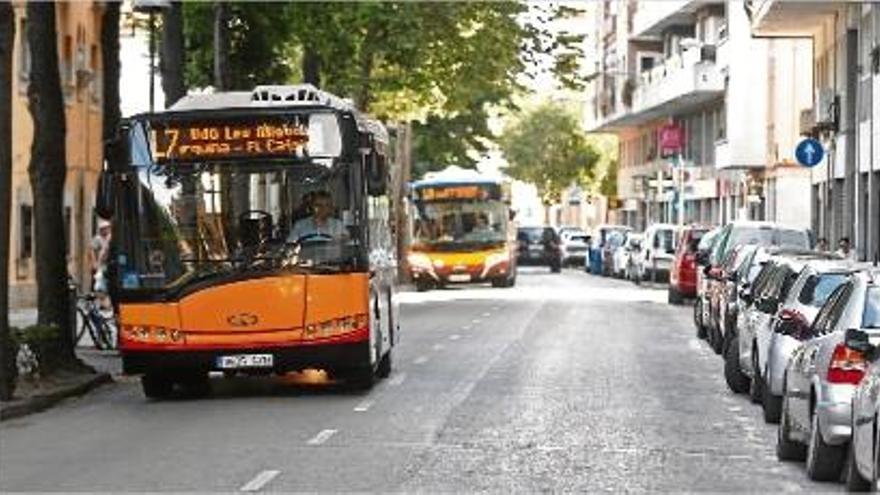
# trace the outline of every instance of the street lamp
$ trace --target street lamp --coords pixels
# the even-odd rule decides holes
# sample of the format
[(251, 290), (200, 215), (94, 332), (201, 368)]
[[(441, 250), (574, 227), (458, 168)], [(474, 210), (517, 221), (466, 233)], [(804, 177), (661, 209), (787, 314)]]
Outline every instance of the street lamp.
[(147, 13), (149, 17), (149, 75), (149, 110), (152, 114), (155, 108), (155, 60), (156, 52), (155, 29), (156, 31), (155, 20), (156, 14), (170, 7), (170, 1), (166, 0), (133, 0), (133, 10), (136, 12)]

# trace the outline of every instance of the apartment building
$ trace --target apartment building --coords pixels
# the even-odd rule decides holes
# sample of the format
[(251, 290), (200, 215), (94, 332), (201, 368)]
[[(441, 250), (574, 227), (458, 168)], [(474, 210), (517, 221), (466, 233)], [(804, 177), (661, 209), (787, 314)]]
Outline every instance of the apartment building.
[[(611, 132), (619, 137), (620, 156), (618, 220), (640, 229), (656, 221), (679, 221), (715, 224), (737, 219), (777, 219), (808, 227), (809, 199), (805, 196), (799, 208), (779, 208), (780, 197), (788, 199), (799, 187), (808, 195), (809, 172), (793, 164), (792, 129), (797, 129), (801, 104), (810, 100), (809, 83), (790, 85), (791, 79), (785, 73), (793, 58), (809, 61), (808, 45), (802, 40), (768, 40), (752, 38), (744, 2), (728, 0), (624, 1), (607, 0), (598, 5), (592, 18), (595, 35), (590, 39), (595, 69), (588, 92), (594, 95), (587, 106), (585, 120), (590, 132)], [(667, 149), (660, 132), (671, 127), (682, 136), (679, 148)]]
[[(818, 138), (826, 149), (826, 159), (811, 171), (811, 190), (810, 194), (813, 230), (833, 242), (842, 237), (851, 238), (861, 259), (871, 260), (880, 257), (880, 119), (880, 101), (875, 101), (874, 95), (880, 88), (880, 3), (859, 3), (762, 0), (747, 2), (745, 7), (750, 19), (753, 36), (766, 39), (803, 39), (811, 43), (812, 53), (811, 59), (813, 99), (802, 111), (800, 133)], [(805, 68), (798, 66), (798, 73), (804, 73)]]
[[(89, 270), (87, 252), (94, 223), (93, 209), (96, 183), (102, 160), (102, 116), (100, 28), (103, 11), (102, 2), (60, 2), (56, 4), (56, 15), (60, 72), (65, 105), (67, 133), (66, 148), (68, 169), (64, 197), (69, 269), (73, 275), (84, 282), (89, 278)], [(14, 3), (16, 30), (12, 105), (13, 125), (13, 154), (10, 268), (10, 303), (12, 307), (34, 306), (36, 301), (33, 196), (28, 175), (33, 128), (32, 118), (28, 110), (27, 90), (31, 60), (26, 34), (27, 22), (25, 1)]]

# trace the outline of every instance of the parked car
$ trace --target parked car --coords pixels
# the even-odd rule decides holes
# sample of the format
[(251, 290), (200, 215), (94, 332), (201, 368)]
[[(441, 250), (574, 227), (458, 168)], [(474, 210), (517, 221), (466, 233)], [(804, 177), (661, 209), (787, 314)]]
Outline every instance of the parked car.
[(749, 392), (753, 401), (760, 404), (764, 394), (765, 378), (763, 374), (766, 365), (771, 332), (771, 323), (782, 302), (786, 299), (805, 261), (821, 254), (810, 251), (773, 249), (769, 260), (757, 278), (752, 294), (753, 303), (742, 313), (742, 324), (738, 326), (738, 338), (740, 370), (750, 379)]
[(751, 378), (741, 371), (740, 360), (739, 336), (743, 333), (742, 328), (745, 324), (753, 303), (752, 293), (755, 287), (759, 285), (758, 277), (763, 273), (765, 266), (771, 255), (765, 248), (753, 247), (749, 251), (736, 273), (737, 283), (736, 307), (735, 311), (736, 317), (729, 332), (723, 352), (724, 360), (724, 375), (729, 388), (736, 393), (745, 393), (749, 391)]
[(542, 265), (550, 267), (552, 273), (557, 273), (561, 271), (562, 259), (561, 243), (557, 233), (552, 227), (519, 227), (517, 233), (518, 246), (517, 261), (519, 265)]
[(700, 241), (709, 229), (703, 226), (689, 225), (682, 229), (669, 277), (669, 283), (667, 291), (668, 300), (669, 304), (681, 304), (685, 297), (691, 298), (697, 296), (697, 268), (696, 257)]
[(591, 240), (591, 237), (582, 230), (571, 228), (566, 228), (561, 230), (560, 236), (562, 252), (562, 266), (573, 265), (581, 265), (585, 263)]
[(853, 349), (852, 331), (849, 346), (844, 342), (848, 329), (860, 329), (871, 339), (880, 339), (880, 328), (873, 312), (877, 305), (877, 288), (880, 270), (874, 269), (855, 273), (836, 289), (820, 310), (810, 330), (811, 337), (795, 350), (786, 368), (784, 379), (782, 410), (778, 431), (777, 454), (781, 460), (806, 458), (807, 475), (812, 479), (820, 481), (834, 481), (840, 478), (852, 432), (852, 402), (855, 389), (862, 379), (867, 367), (867, 359), (863, 353)]
[(694, 308), (694, 321), (698, 338), (707, 338), (707, 327), (705, 322), (708, 322), (708, 305), (707, 301), (708, 293), (708, 283), (709, 279), (706, 275), (706, 270), (709, 266), (711, 262), (711, 254), (717, 241), (722, 228), (718, 227), (706, 233), (699, 241), (695, 258), (697, 263), (697, 293)]
[(620, 246), (615, 250), (612, 259), (612, 276), (619, 278), (629, 278), (631, 273), (634, 269), (638, 259), (642, 250), (642, 233), (628, 232), (624, 235), (624, 239)]
[(844, 282), (853, 272), (850, 264), (839, 260), (811, 259), (804, 262), (796, 261), (792, 264), (792, 268), (797, 268), (800, 264), (800, 270), (786, 298), (782, 301), (766, 329), (758, 328), (759, 332), (769, 332), (769, 340), (764, 358), (757, 361), (762, 363), (763, 368), (759, 374), (763, 378), (760, 384), (761, 398), (765, 422), (778, 423), (781, 412), (783, 375), (789, 360), (795, 349), (810, 337), (809, 330), (819, 310), (836, 288)]
[(662, 281), (667, 280), (674, 261), (678, 227), (672, 224), (657, 223), (650, 226), (645, 231), (642, 249), (643, 253), (640, 262), (639, 272), (642, 280)]
[[(880, 425), (877, 418), (880, 413), (880, 350), (875, 342), (870, 341), (871, 335), (864, 330), (852, 329), (845, 337), (845, 345), (854, 351), (862, 353), (871, 364), (853, 394), (852, 403), (852, 429), (848, 468), (846, 474), (846, 485), (850, 491), (867, 491), (877, 486), (880, 470)], [(874, 284), (868, 288), (863, 316), (862, 328), (875, 330), (880, 329), (880, 286), (874, 278)]]
[(723, 353), (726, 344), (729, 340), (730, 326), (735, 323), (734, 314), (736, 308), (734, 303), (737, 290), (737, 272), (741, 266), (758, 247), (754, 245), (741, 245), (730, 251), (726, 259), (720, 264), (718, 277), (708, 280), (706, 300), (708, 304), (707, 340), (714, 351), (719, 354)]
[(727, 260), (730, 253), (736, 246), (746, 244), (770, 247), (775, 246), (779, 247), (796, 248), (807, 250), (810, 246), (810, 236), (808, 230), (789, 227), (769, 222), (737, 221), (722, 226), (712, 246), (712, 250), (704, 260), (702, 271), (706, 279), (703, 298), (701, 296), (701, 323), (704, 327), (701, 333), (705, 334), (708, 329), (708, 325), (711, 320), (710, 307), (706, 304), (707, 298), (718, 291), (723, 290), (723, 285), (721, 265)]
[(594, 237), (595, 249), (597, 250), (603, 276), (610, 276), (614, 250), (622, 243), (624, 234), (632, 230), (629, 226), (621, 225), (601, 224), (596, 228)]

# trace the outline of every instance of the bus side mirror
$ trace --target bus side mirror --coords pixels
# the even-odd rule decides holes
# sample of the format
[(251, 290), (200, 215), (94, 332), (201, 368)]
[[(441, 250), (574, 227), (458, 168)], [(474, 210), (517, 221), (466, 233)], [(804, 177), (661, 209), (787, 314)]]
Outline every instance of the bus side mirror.
[(387, 190), (387, 179), (388, 173), (386, 160), (384, 155), (373, 153), (368, 160), (366, 165), (367, 187), (369, 196), (382, 196), (386, 194)]

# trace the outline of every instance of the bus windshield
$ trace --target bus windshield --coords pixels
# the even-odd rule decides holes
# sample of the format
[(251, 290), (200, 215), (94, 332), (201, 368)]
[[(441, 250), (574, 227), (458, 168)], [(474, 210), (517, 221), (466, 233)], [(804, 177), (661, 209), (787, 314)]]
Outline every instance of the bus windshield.
[(135, 166), (120, 179), (117, 248), (119, 286), (124, 289), (165, 290), (186, 287), (192, 282), (222, 278), (226, 276), (244, 277), (283, 270), (334, 271), (355, 270), (365, 259), (358, 209), (358, 189), (350, 186), (350, 166), (309, 160), (256, 159), (171, 165), (146, 164), (134, 158)]
[(504, 202), (495, 200), (486, 201), (445, 201), (417, 202), (415, 210), (414, 239), (416, 243), (431, 248), (441, 249), (468, 246), (479, 247), (500, 245), (507, 240), (508, 208)]

